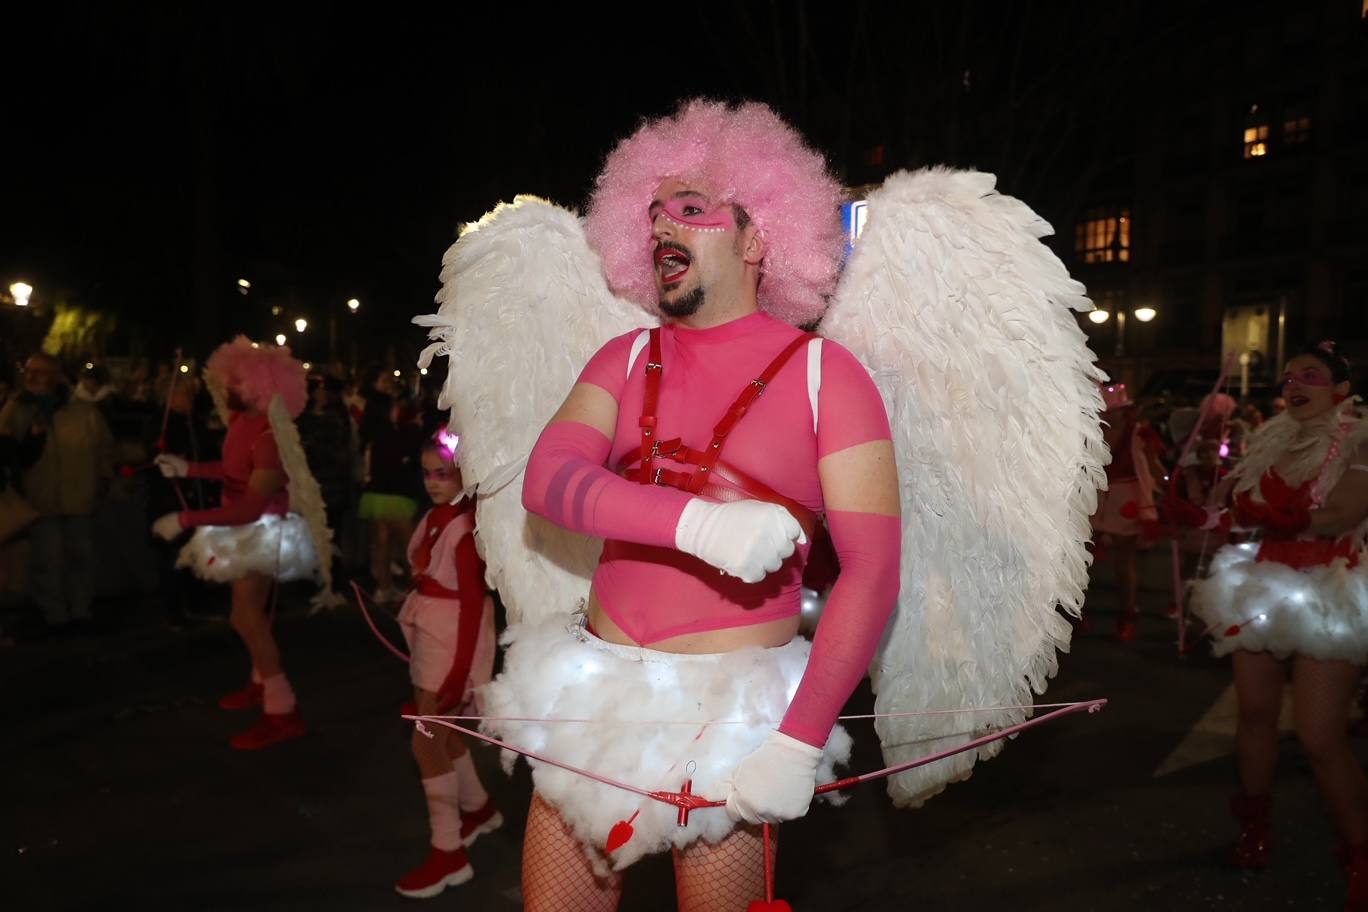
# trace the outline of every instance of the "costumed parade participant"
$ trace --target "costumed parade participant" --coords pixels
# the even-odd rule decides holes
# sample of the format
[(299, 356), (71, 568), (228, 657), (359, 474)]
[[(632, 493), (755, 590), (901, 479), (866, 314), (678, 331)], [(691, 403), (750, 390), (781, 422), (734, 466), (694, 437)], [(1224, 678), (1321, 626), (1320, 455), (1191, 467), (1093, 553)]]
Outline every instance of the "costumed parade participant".
[[(647, 853), (673, 850), (679, 909), (739, 909), (771, 895), (771, 823), (800, 817), (851, 749), (836, 716), (867, 670), (872, 674), (886, 759), (894, 801), (918, 804), (1001, 747), (988, 732), (1025, 721), (1071, 632), (1057, 605), (1077, 615), (1088, 563), (1084, 544), (1104, 461), (1093, 360), (1067, 307), (1091, 306), (1039, 239), (1049, 228), (1020, 203), (993, 193), (991, 176), (935, 170), (894, 176), (868, 200), (869, 222), (837, 288), (845, 237), (836, 218), (843, 195), (819, 156), (766, 106), (695, 101), (641, 128), (610, 154), (584, 220), (542, 201), (522, 197), (467, 228), (445, 259), (439, 314), (417, 319), (438, 340), (423, 356), (450, 355), (443, 405), (470, 436), (461, 470), (476, 488), (482, 553), (511, 616), (503, 672), (483, 690), (486, 735), (530, 758), (535, 789), (523, 850), (523, 896), (527, 909), (615, 909), (621, 871)], [(812, 642), (797, 636), (803, 561), (823, 522), (841, 566)], [(821, 321), (822, 337), (797, 329)], [(922, 760), (959, 750), (934, 766)]]
[(1197, 510), (1178, 502), (1172, 507), (1185, 524), (1220, 530), (1233, 527), (1257, 530), (1261, 540), (1224, 547), (1214, 556), (1208, 577), (1193, 586), (1193, 610), (1213, 634), (1215, 655), (1232, 654), (1239, 707), (1237, 742), (1241, 789), (1230, 804), (1241, 830), (1232, 857), (1240, 867), (1262, 868), (1268, 863), (1271, 841), (1271, 794), (1279, 751), (1277, 724), (1289, 662), (1293, 687), (1296, 731), (1340, 834), (1350, 872), (1349, 909), (1368, 909), (1368, 784), (1346, 736), (1348, 714), (1368, 652), (1368, 570), (1363, 551), (1368, 522), (1368, 423), (1358, 418), (1349, 395), (1349, 365), (1328, 341), (1287, 362), (1283, 388), (1288, 410), (1265, 423), (1251, 438), (1248, 452), (1216, 493), (1220, 504), (1233, 492), (1231, 509)]
[(1136, 404), (1130, 397), (1124, 383), (1105, 383), (1100, 390), (1106, 409), (1103, 416), (1105, 440), (1113, 456), (1106, 468), (1107, 488), (1100, 496), (1092, 524), (1100, 549), (1113, 566), (1122, 608), (1115, 629), (1115, 638), (1123, 642), (1133, 641), (1136, 636), (1138, 586), (1137, 553), (1142, 532), (1146, 523), (1154, 524), (1158, 517), (1154, 503), (1155, 479), (1165, 477), (1155, 451), (1162, 444), (1148, 424), (1140, 421)]
[(252, 662), (251, 680), (245, 687), (223, 697), (218, 704), (227, 711), (263, 707), (258, 724), (233, 736), (229, 744), (239, 750), (259, 749), (302, 736), (305, 730), (272, 630), (272, 598), (277, 583), (301, 579), (322, 579), (324, 593), (330, 590), (330, 562), (316, 557), (331, 554), (331, 532), (327, 527), (321, 493), (309, 470), (293, 420), (307, 403), (305, 370), (286, 348), (260, 346), (241, 336), (219, 347), (206, 362), (205, 378), (227, 429), (220, 462), (190, 462), (175, 454), (161, 454), (155, 461), (165, 477), (221, 480), (222, 500), (218, 508), (167, 513), (153, 523), (153, 533), (169, 542), (191, 528), (195, 532), (178, 557), (178, 565), (191, 568), (199, 579), (232, 584), (231, 624), (246, 646)]
[[(475, 506), (472, 498), (464, 497), (459, 462), (460, 438), (444, 430), (422, 445), (421, 458), (424, 486), (434, 505), (420, 521), (407, 548), (415, 585), (398, 616), (410, 651), (409, 667), (417, 713), (427, 715), (465, 709), (475, 688), (490, 681), (496, 648), (492, 599), (484, 587), (483, 567), (475, 547)], [(480, 836), (501, 827), (503, 818), (481, 784), (468, 747), (458, 733), (441, 729), (430, 738), (415, 729), (411, 743), (429, 809), (431, 849), (427, 860), (396, 882), (396, 891), (411, 898), (428, 898), (474, 877), (465, 850)]]

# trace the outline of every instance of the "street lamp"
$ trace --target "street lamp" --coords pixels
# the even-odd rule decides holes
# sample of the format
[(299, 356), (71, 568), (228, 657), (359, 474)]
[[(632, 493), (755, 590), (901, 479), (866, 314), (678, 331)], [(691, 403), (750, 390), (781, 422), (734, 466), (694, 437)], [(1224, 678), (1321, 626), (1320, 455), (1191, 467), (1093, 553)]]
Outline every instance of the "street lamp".
[(1110, 312), (1104, 309), (1096, 309), (1088, 313), (1088, 319), (1093, 323), (1099, 325), (1106, 322), (1110, 317)]
[(359, 299), (353, 298), (347, 301), (347, 306), (350, 312), (354, 314), (359, 310), (360, 303)]
[(294, 321), (295, 330), (299, 333), (303, 333), (307, 328), (308, 324), (306, 319), (303, 318), (299, 318)]
[(1143, 306), (1135, 309), (1133, 312), (1136, 319), (1143, 323), (1147, 323), (1153, 320), (1157, 316), (1157, 312), (1153, 307)]
[(275, 340), (277, 345), (282, 347), (287, 343), (287, 338), (284, 333), (280, 333), (275, 336)]
[(9, 289), (16, 305), (20, 307), (27, 307), (33, 290), (33, 287), (24, 282), (20, 281), (12, 284)]
[(237, 282), (238, 289), (240, 294), (245, 295), (251, 290), (251, 282), (244, 278), (239, 278)]

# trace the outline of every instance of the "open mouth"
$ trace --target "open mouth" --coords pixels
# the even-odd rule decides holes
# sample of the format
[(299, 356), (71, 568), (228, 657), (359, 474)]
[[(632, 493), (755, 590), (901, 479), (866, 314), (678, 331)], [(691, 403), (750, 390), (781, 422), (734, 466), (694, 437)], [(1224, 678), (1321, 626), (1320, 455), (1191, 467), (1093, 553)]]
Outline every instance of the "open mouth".
[(1309, 397), (1302, 395), (1293, 395), (1287, 400), (1289, 405), (1293, 407), (1299, 407), (1306, 404), (1310, 401)]
[(662, 244), (655, 251), (654, 256), (657, 272), (662, 285), (668, 285), (679, 282), (689, 269), (691, 261), (688, 255), (678, 246)]

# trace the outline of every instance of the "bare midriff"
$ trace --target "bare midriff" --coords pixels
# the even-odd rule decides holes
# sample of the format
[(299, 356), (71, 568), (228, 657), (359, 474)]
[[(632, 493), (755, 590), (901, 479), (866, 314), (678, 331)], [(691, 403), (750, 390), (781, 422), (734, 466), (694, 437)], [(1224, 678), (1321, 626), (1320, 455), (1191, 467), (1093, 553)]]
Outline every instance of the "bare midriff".
[(596, 636), (605, 641), (621, 645), (640, 646), (662, 652), (684, 654), (702, 654), (728, 652), (751, 646), (776, 647), (788, 643), (797, 635), (800, 617), (796, 616), (755, 624), (683, 634), (648, 644), (638, 643), (619, 627), (601, 606), (596, 594), (591, 590), (588, 608), (588, 621)]

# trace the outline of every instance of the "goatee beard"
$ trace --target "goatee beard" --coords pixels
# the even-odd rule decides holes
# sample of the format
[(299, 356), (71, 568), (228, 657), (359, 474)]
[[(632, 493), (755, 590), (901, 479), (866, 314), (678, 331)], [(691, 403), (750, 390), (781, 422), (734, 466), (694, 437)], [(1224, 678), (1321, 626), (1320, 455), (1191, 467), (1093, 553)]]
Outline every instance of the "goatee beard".
[(676, 319), (692, 316), (702, 307), (705, 297), (703, 288), (699, 286), (672, 302), (661, 300), (658, 305), (662, 313), (669, 318)]

